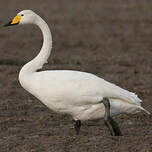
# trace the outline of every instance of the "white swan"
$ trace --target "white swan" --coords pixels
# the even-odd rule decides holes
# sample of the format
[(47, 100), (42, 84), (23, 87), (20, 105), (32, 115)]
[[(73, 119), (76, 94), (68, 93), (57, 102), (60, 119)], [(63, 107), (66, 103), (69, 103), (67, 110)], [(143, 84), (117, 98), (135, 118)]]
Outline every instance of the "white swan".
[(53, 70), (37, 72), (37, 70), (41, 69), (46, 62), (47, 64), (47, 60), (50, 55), (52, 47), (52, 39), (50, 30), (48, 26), (44, 20), (34, 12), (30, 10), (24, 10), (17, 14), (15, 18), (5, 26), (27, 24), (34, 24), (38, 26), (41, 30), (43, 35), (43, 45), (39, 54), (35, 58), (25, 65), (24, 65), (19, 74), (19, 81), (22, 87), (41, 101), (48, 107), (54, 111), (60, 113), (65, 113), (71, 115), (73, 119), (77, 122), (75, 127), (80, 127), (81, 123), (80, 122), (85, 120), (101, 118), (104, 117), (105, 112), (105, 108), (102, 102), (104, 97), (108, 98), (110, 102), (110, 115), (112, 116), (124, 113), (126, 114), (139, 112), (140, 111), (144, 111), (149, 114), (150, 113), (141, 106), (141, 100), (133, 93), (123, 89), (92, 74), (84, 72), (68, 70)]

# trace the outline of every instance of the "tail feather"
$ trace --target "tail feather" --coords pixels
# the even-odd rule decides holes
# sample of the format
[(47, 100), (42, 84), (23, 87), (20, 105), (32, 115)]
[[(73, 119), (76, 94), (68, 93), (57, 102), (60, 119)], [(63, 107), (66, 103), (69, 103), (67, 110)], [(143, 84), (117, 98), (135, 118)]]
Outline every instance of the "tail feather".
[(146, 113), (150, 115), (151, 113), (147, 110), (140, 106), (138, 107)]

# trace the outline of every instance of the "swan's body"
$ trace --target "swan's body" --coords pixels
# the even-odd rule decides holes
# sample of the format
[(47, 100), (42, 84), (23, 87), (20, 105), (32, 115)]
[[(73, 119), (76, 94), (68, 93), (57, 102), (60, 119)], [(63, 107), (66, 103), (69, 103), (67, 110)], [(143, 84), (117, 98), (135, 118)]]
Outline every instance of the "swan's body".
[[(38, 25), (42, 32), (44, 41), (42, 48), (39, 54), (31, 61), (25, 65), (24, 65), (19, 74), (19, 80), (23, 88), (36, 97), (41, 101), (48, 107), (54, 111), (59, 113), (63, 113), (70, 114), (74, 120), (82, 120), (95, 119), (104, 117), (105, 109), (104, 105), (101, 102), (104, 97), (106, 97), (109, 99), (111, 107), (110, 109), (110, 113), (112, 116), (124, 113), (128, 114), (129, 113), (134, 113), (138, 112), (142, 110), (148, 113), (145, 109), (141, 107), (141, 100), (133, 93), (123, 89), (92, 74), (83, 72), (66, 70), (54, 70), (37, 72), (37, 70), (42, 68), (44, 63), (47, 63), (47, 60), (50, 55), (52, 46), (52, 39), (50, 30), (48, 26), (41, 17), (40, 17), (32, 11), (26, 10), (21, 12), (16, 16), (20, 16), (25, 15), (19, 19), (19, 24), (34, 24)], [(15, 25), (17, 21), (14, 18)]]
[(132, 93), (120, 88), (119, 87), (100, 78), (92, 74), (83, 72), (64, 70), (54, 70), (52, 71), (48, 71), (36, 72), (27, 77), (23, 76), (21, 70), (20, 77), (20, 82), (23, 87), (29, 92), (35, 96), (47, 106), (51, 109), (57, 112), (70, 114), (76, 120), (82, 120), (95, 119), (100, 118), (104, 116), (104, 106), (101, 102), (104, 96), (110, 98), (111, 108), (111, 115), (115, 115), (123, 113), (134, 113), (142, 109), (140, 106), (140, 100), (137, 96)]

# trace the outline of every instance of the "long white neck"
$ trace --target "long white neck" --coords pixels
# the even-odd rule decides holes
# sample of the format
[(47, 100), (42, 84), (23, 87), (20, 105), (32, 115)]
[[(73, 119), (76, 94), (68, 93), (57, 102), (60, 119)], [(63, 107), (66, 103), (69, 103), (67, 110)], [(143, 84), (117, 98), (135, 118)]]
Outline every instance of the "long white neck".
[(47, 24), (41, 17), (37, 16), (37, 20), (35, 22), (36, 25), (41, 29), (43, 37), (43, 44), (41, 50), (37, 56), (32, 60), (25, 65), (23, 67), (20, 72), (20, 75), (27, 75), (37, 71), (37, 70), (42, 68), (45, 63), (47, 63), (48, 58), (50, 55), (52, 47), (52, 38), (50, 30)]

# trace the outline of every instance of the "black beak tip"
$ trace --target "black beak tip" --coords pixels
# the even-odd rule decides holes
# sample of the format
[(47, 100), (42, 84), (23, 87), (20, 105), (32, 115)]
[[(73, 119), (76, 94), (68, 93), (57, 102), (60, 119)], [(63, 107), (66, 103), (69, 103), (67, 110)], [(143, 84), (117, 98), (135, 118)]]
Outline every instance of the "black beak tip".
[(11, 20), (10, 22), (2, 26), (4, 27), (11, 26)]
[(12, 22), (11, 20), (10, 22), (2, 26), (4, 27), (17, 25), (20, 23), (11, 24)]
[(3, 27), (5, 27), (9, 26), (9, 24), (4, 24)]

